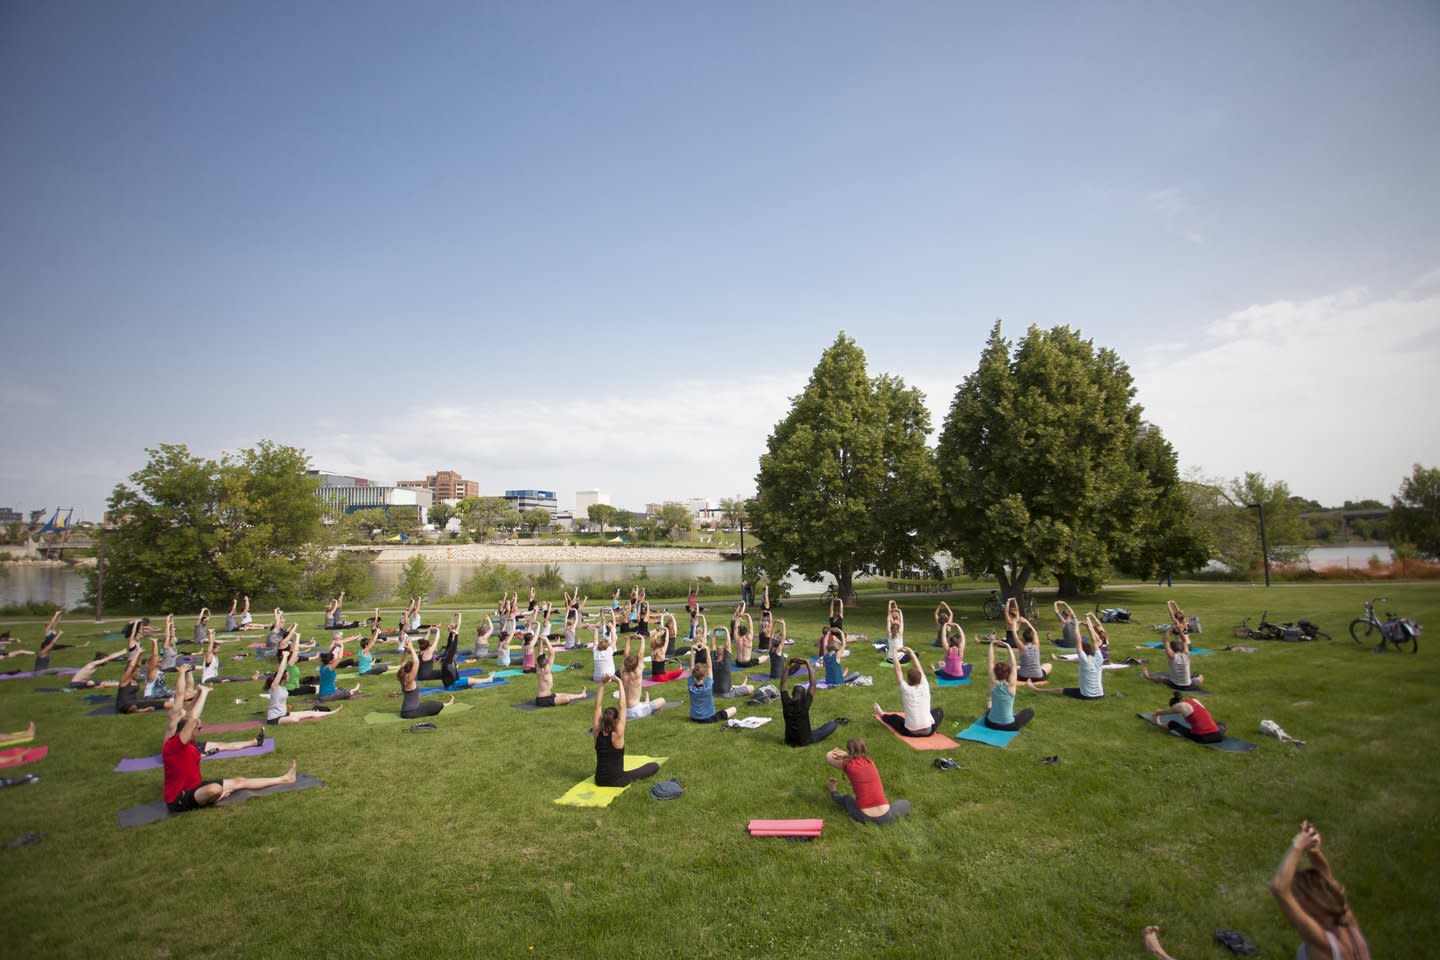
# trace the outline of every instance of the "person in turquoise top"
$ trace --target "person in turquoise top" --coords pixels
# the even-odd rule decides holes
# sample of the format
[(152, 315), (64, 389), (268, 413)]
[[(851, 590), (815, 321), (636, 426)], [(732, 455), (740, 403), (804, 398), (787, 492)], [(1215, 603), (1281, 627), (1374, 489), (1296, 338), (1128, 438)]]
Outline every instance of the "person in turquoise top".
[(1020, 729), (1033, 718), (1034, 710), (1027, 708), (1018, 713), (1014, 713), (1014, 703), (1017, 686), (1015, 656), (1012, 647), (1003, 646), (1009, 661), (997, 664), (995, 660), (995, 649), (1000, 644), (993, 643), (988, 646), (988, 671), (992, 686), (986, 714), (983, 718), (984, 725), (992, 729), (1014, 731)]
[(361, 691), (358, 683), (351, 689), (337, 689), (336, 682), (336, 671), (333, 666), (334, 656), (330, 651), (321, 654), (321, 666), (319, 671), (318, 700), (325, 701), (347, 700)]
[(695, 664), (687, 685), (690, 702), (690, 718), (692, 722), (703, 723), (723, 722), (734, 716), (737, 711), (734, 706), (718, 712), (715, 709), (713, 695), (713, 680), (709, 674), (709, 665), (706, 661)]
[(1030, 688), (1036, 692), (1057, 695), (1061, 695), (1084, 700), (1097, 700), (1105, 698), (1102, 680), (1104, 661), (1098, 646), (1086, 623), (1086, 631), (1076, 651), (1079, 674), (1079, 686), (1060, 689), (1042, 689), (1027, 681)]
[(847, 639), (842, 631), (838, 629), (831, 629), (825, 645), (823, 660), (825, 675), (825, 683), (831, 687), (836, 687), (844, 684), (851, 679), (851, 675), (847, 675), (841, 663), (847, 644)]

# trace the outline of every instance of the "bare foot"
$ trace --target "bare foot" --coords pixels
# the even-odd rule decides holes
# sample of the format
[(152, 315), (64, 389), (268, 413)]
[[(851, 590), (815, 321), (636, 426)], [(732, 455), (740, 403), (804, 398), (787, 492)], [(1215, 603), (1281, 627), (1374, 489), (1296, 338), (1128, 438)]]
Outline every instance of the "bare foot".
[(582, 688), (579, 694), (580, 699), (586, 698), (588, 695), (588, 688), (582, 685)]
[(28, 725), (26, 729), (26, 734), (30, 736), (34, 735), (36, 731), (36, 723), (32, 720)]
[(455, 696), (453, 694), (446, 700), (445, 706), (450, 706), (455, 704), (456, 700)]
[(884, 714), (882, 707), (877, 703), (873, 703), (873, 711), (876, 717), (882, 717)]
[(333, 707), (330, 713), (333, 714), (340, 712), (343, 708), (345, 704), (340, 704)]
[(297, 762), (292, 760), (292, 764), (286, 774), (281, 778), (283, 782), (290, 783), (294, 783), (296, 780)]
[(830, 777), (827, 782), (827, 785), (830, 792), (834, 793), (838, 786), (838, 779), (834, 777)]
[(1148, 925), (1144, 929), (1143, 943), (1148, 952), (1157, 957), (1168, 958), (1169, 956), (1165, 951), (1158, 938), (1159, 928), (1157, 925)]
[(1032, 690), (1036, 690), (1033, 680), (1028, 680), (1027, 678), (1026, 682), (1027, 686)]

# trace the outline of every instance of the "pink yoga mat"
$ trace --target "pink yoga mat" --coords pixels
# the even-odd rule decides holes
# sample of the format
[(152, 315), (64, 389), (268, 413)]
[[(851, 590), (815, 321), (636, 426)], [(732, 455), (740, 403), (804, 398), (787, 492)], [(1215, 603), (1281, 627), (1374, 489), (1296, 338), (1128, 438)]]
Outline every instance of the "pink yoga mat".
[(28, 679), (38, 676), (63, 676), (72, 675), (78, 672), (78, 668), (53, 668), (49, 670), (40, 672), (27, 671), (11, 674), (0, 674), (0, 680)]
[(48, 753), (48, 745), (39, 747), (27, 748), (19, 747), (0, 751), (0, 769), (6, 769), (31, 763), (43, 759)]
[(761, 820), (757, 819), (749, 822), (748, 829), (751, 836), (777, 836), (818, 837), (823, 830), (824, 819)]

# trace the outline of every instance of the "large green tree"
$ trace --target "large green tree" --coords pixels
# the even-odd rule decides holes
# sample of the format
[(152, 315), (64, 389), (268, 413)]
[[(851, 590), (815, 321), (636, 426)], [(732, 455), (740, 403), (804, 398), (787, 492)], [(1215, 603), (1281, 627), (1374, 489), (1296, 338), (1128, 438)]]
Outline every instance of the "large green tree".
[(835, 579), (840, 596), (852, 600), (854, 575), (868, 565), (895, 568), (925, 562), (931, 554), (931, 518), (939, 496), (938, 477), (927, 439), (931, 424), (922, 393), (895, 377), (869, 377), (863, 350), (843, 332), (823, 354), (803, 392), (795, 398), (787, 416), (777, 424), (760, 459), (756, 498), (749, 507), (750, 521), (763, 544), (760, 566), (776, 583), (792, 566), (811, 580), (827, 574)]
[(303, 598), (305, 582), (321, 559), (304, 549), (320, 532), (321, 505), (314, 495), (318, 481), (307, 475), (308, 457), (299, 449), (263, 441), (255, 447), (223, 456), (219, 461), (197, 457), (183, 445), (165, 445), (148, 450), (149, 462), (112, 492), (108, 515), (113, 525), (106, 542), (106, 591), (118, 603), (152, 610), (197, 608), (240, 593), (289, 601)]
[(1413, 545), (1423, 556), (1440, 560), (1440, 468), (1427, 468), (1415, 463), (1412, 474), (1403, 480), (1399, 491), (1393, 499), (1389, 524), (1392, 538), (1399, 545)]
[(474, 530), (477, 540), (484, 541), (496, 528), (512, 528), (519, 523), (519, 513), (502, 497), (476, 497), (463, 499), (457, 504), (457, 508), (464, 518), (463, 522), (466, 528)]
[(587, 506), (587, 519), (600, 527), (600, 532), (603, 539), (607, 526), (615, 523), (617, 508), (610, 504), (596, 503)]
[(976, 370), (959, 385), (939, 440), (938, 458), (945, 494), (940, 520), (943, 544), (971, 570), (993, 573), (1006, 597), (1021, 594), (1032, 577), (1043, 570), (1055, 575), (1063, 597), (1098, 588), (1114, 561), (1135, 552), (1153, 494), (1136, 455), (1141, 418), (1128, 368), (1114, 351), (1098, 347), (1067, 326), (1044, 330), (1032, 326), (1016, 345), (1004, 338), (998, 321), (993, 328)]
[(672, 539), (678, 535), (689, 532), (693, 525), (693, 515), (681, 504), (665, 504), (660, 507), (655, 516), (656, 523), (665, 536)]

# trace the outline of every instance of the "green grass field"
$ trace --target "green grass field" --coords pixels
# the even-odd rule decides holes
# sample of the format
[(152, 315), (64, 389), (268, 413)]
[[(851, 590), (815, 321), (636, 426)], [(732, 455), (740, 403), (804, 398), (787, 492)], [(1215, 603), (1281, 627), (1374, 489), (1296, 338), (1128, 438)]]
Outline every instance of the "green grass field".
[[(1432, 628), (1418, 654), (1374, 654), (1353, 644), (1344, 631), (1375, 584), (1258, 587), (1225, 585), (1107, 590), (1102, 603), (1131, 607), (1137, 624), (1112, 627), (1112, 656), (1134, 653), (1172, 595), (1205, 622), (1199, 645), (1223, 649), (1242, 615), (1315, 620), (1336, 637), (1326, 644), (1261, 644), (1259, 653), (1196, 657), (1214, 714), (1259, 748), (1248, 755), (1216, 752), (1166, 735), (1133, 716), (1165, 704), (1165, 691), (1129, 670), (1106, 673), (1107, 700), (1091, 703), (1019, 693), (1038, 717), (1006, 750), (966, 743), (945, 754), (915, 752), (869, 718), (872, 701), (899, 708), (892, 671), (861, 644), (848, 664), (875, 678), (875, 687), (820, 692), (812, 719), (852, 718), (836, 738), (864, 736), (892, 798), (909, 798), (915, 813), (886, 829), (850, 823), (826, 795), (825, 745), (797, 751), (782, 745), (778, 705), (740, 710), (777, 718), (756, 732), (690, 724), (683, 708), (629, 725), (627, 751), (669, 757), (661, 774), (682, 779), (685, 797), (661, 803), (638, 784), (605, 810), (555, 807), (552, 801), (593, 771), (589, 703), (527, 714), (506, 705), (533, 696), (533, 679), (459, 695), (476, 709), (438, 717), (437, 733), (362, 723), (368, 710), (397, 709), (394, 675), (364, 680), (369, 696), (323, 722), (279, 729), (274, 755), (205, 763), (207, 777), (276, 775), (294, 758), (326, 786), (119, 830), (116, 810), (160, 798), (161, 772), (112, 773), (118, 759), (159, 752), (162, 716), (90, 717), (80, 695), (31, 691), (65, 682), (53, 677), (0, 682), (0, 731), (35, 721), (48, 758), (15, 771), (39, 773), (40, 782), (0, 791), (0, 841), (32, 829), (47, 834), (41, 844), (0, 851), (7, 906), (5, 955), (33, 957), (624, 957), (1139, 957), (1142, 926), (1160, 922), (1168, 949), (1179, 958), (1230, 956), (1210, 938), (1222, 926), (1241, 930), (1270, 958), (1293, 956), (1296, 942), (1266, 890), (1269, 877), (1300, 820), (1315, 820), (1377, 958), (1424, 955), (1440, 929), (1440, 896), (1429, 884), (1439, 857), (1440, 768), (1427, 755), (1440, 732), (1435, 641), (1440, 640), (1440, 586), (1384, 584), (1391, 608)], [(748, 838), (744, 825), (755, 818), (825, 817), (824, 836), (810, 843)], [(934, 691), (948, 732), (980, 715), (987, 693), (982, 683)], [(205, 716), (213, 722), (249, 719), (264, 704), (246, 682), (217, 687)], [(909, 642), (930, 659), (934, 597), (905, 599)], [(791, 601), (782, 610), (793, 636), (809, 647), (825, 613), (816, 601)], [(949, 598), (973, 640), (966, 658), (984, 670), (979, 594)], [(880, 636), (885, 601), (868, 597), (846, 617), (850, 631)], [(1309, 746), (1283, 745), (1257, 732), (1261, 718), (1273, 719)], [(575, 691), (589, 676), (589, 653), (567, 654), (588, 666), (557, 678), (557, 689)], [(77, 665), (118, 640), (56, 654), (56, 665)], [(93, 622), (67, 620), (65, 642), (98, 632)], [(33, 650), (42, 625), (9, 626)], [(964, 769), (940, 772), (934, 757), (953, 756)], [(1054, 676), (1073, 684), (1075, 665), (1059, 663)], [(652, 695), (685, 696), (678, 683), (652, 689)], [(313, 629), (322, 619), (313, 612), (295, 618)]]

